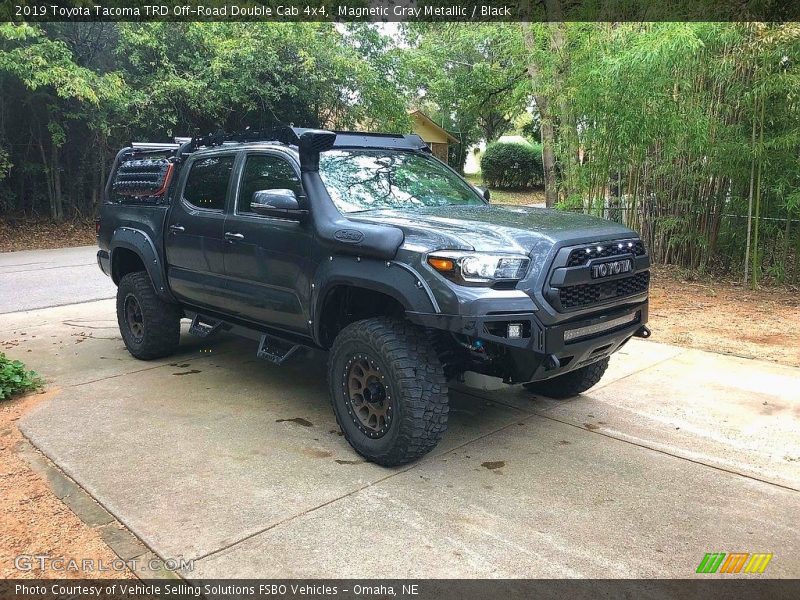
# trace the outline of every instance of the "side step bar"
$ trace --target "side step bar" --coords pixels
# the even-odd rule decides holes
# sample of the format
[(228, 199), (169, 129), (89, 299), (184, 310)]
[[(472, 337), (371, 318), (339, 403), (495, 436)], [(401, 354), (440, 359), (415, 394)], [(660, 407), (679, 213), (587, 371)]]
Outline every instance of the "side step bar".
[(266, 334), (262, 335), (257, 353), (257, 357), (268, 361), (278, 365), (282, 364), (303, 347), (290, 341)]
[(201, 338), (207, 338), (220, 331), (223, 325), (223, 321), (217, 321), (212, 324), (206, 323), (201, 320), (201, 314), (195, 314), (189, 329), (189, 333)]
[(193, 319), (188, 333), (204, 339), (222, 331), (233, 333), (240, 336), (258, 341), (257, 358), (265, 360), (277, 365), (281, 365), (301, 350), (308, 347), (301, 342), (289, 339), (241, 324), (233, 322), (229, 322), (219, 318), (187, 310), (186, 316)]

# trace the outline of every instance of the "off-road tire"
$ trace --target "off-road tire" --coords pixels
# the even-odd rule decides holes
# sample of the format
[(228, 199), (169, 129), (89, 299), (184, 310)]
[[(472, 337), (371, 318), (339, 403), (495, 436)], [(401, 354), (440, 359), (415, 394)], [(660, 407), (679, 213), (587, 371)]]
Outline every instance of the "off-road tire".
[(609, 358), (607, 357), (599, 361), (559, 376), (547, 380), (529, 383), (524, 385), (526, 389), (537, 394), (559, 399), (569, 398), (583, 393), (598, 383), (604, 375), (609, 363)]
[[(448, 417), (448, 388), (443, 369), (435, 351), (424, 331), (405, 321), (381, 317), (362, 320), (347, 326), (338, 334), (330, 351), (328, 366), (328, 384), (335, 416), (345, 438), (356, 451), (368, 460), (384, 466), (397, 466), (416, 460), (434, 448), (446, 430)], [(384, 386), (385, 402), (390, 402), (391, 420), (385, 424), (385, 433), (368, 430), (358, 418), (348, 385), (353, 361), (367, 360)]]
[[(116, 303), (118, 323), (124, 344), (131, 355), (140, 360), (150, 360), (171, 355), (178, 347), (180, 336), (180, 320), (183, 313), (178, 306), (161, 300), (156, 294), (150, 279), (146, 272), (141, 271), (127, 274), (121, 279), (118, 286)], [(134, 333), (126, 315), (126, 303), (135, 301), (138, 305), (142, 321), (140, 335)]]

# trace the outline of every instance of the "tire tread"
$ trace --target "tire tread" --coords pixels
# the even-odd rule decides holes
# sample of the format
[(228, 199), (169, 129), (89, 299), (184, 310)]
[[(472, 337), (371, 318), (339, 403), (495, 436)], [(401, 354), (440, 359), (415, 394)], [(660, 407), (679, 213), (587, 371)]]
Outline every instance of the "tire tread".
[[(331, 397), (337, 421), (348, 442), (360, 453), (370, 460), (384, 466), (396, 466), (416, 460), (431, 450), (438, 444), (447, 428), (448, 410), (448, 388), (443, 369), (436, 352), (424, 331), (405, 321), (381, 317), (356, 322), (344, 328), (336, 338), (330, 352), (328, 378)], [(396, 442), (389, 451), (381, 455), (366, 455), (341, 421), (339, 413), (336, 409), (336, 400), (339, 388), (337, 357), (342, 348), (349, 343), (364, 344), (374, 347), (388, 365), (391, 372), (403, 406), (400, 428)]]
[[(117, 297), (117, 315), (120, 331), (127, 349), (136, 359), (149, 360), (165, 357), (173, 353), (179, 344), (180, 334), (180, 322), (182, 311), (178, 305), (165, 302), (157, 296), (147, 273), (142, 271), (126, 274), (119, 282)], [(142, 310), (145, 327), (144, 341), (138, 345), (128, 338), (124, 312), (124, 300), (130, 292), (136, 297)]]

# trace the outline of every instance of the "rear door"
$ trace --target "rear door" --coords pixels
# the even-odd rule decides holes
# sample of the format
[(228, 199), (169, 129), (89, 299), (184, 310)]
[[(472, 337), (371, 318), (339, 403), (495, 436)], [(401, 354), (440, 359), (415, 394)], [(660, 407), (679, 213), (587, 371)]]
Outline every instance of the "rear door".
[(178, 188), (180, 192), (173, 201), (169, 214), (165, 239), (168, 278), (171, 290), (179, 298), (190, 304), (214, 308), (223, 308), (225, 304), (225, 271), (224, 258), (225, 246), (224, 229), (226, 205), (231, 192), (235, 153), (227, 153), (191, 158), (183, 172)]
[(225, 253), (225, 267), (228, 278), (228, 309), (243, 318), (300, 333), (309, 332), (307, 307), (309, 306), (311, 249), (311, 235), (309, 227), (297, 221), (257, 215), (249, 208), (255, 191), (274, 189), (291, 189), (303, 203), (298, 166), (280, 151), (250, 151), (243, 157), (238, 184), (233, 195), (233, 208), (225, 223), (225, 234), (228, 240)]

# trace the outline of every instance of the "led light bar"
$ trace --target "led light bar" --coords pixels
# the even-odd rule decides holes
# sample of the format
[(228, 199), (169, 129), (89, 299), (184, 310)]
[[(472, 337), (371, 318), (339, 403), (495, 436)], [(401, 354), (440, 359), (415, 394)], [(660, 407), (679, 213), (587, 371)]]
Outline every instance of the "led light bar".
[(592, 325), (566, 330), (564, 333), (564, 342), (570, 342), (582, 338), (591, 336), (629, 324), (635, 323), (640, 320), (640, 312), (637, 312), (617, 318), (612, 320), (606, 321)]

